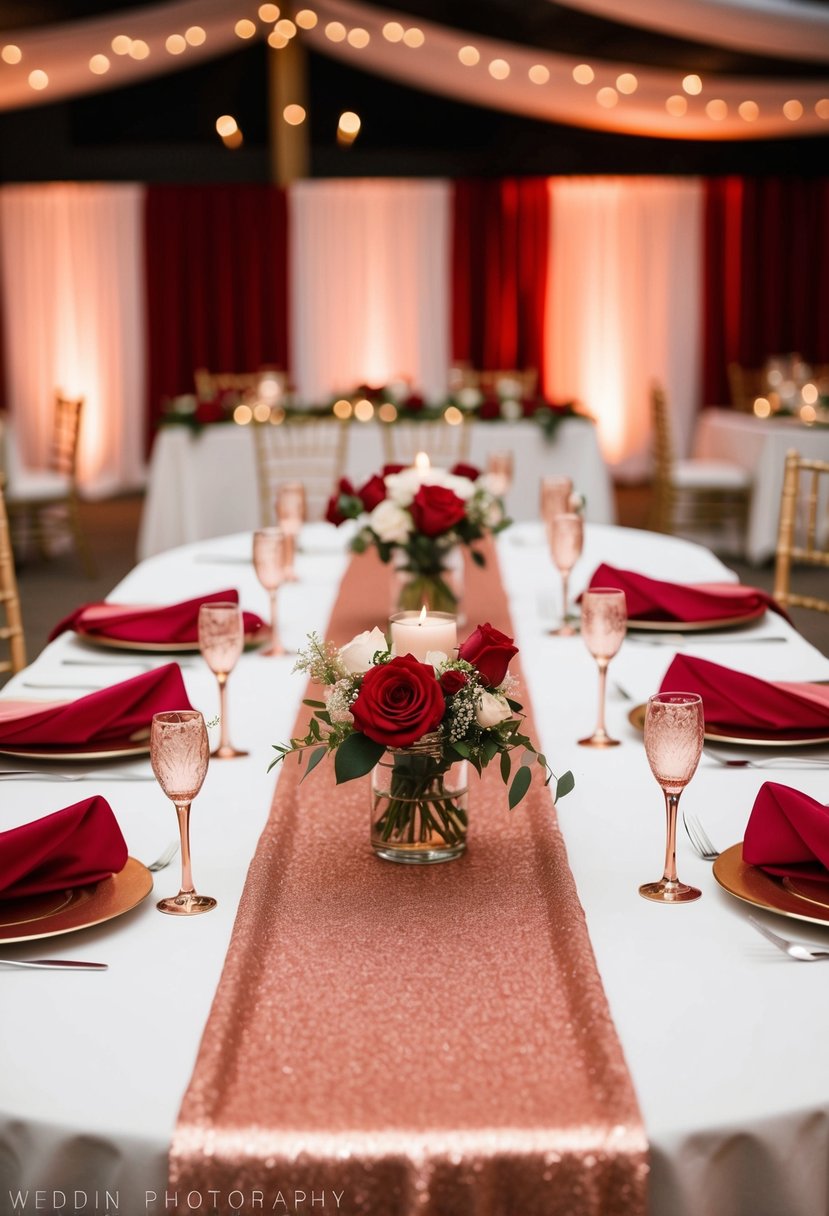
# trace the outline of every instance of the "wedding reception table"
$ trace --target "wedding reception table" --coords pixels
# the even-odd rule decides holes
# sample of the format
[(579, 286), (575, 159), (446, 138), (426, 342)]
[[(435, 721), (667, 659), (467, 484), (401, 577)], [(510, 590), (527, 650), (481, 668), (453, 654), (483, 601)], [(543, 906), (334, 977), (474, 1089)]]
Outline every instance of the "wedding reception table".
[[(557, 810), (605, 993), (635, 1087), (651, 1150), (649, 1210), (654, 1216), (823, 1216), (829, 1179), (829, 1040), (826, 1034), (825, 971), (789, 961), (748, 925), (746, 908), (717, 887), (709, 866), (679, 839), (679, 874), (703, 890), (696, 904), (659, 908), (638, 897), (638, 884), (659, 876), (665, 844), (662, 794), (650, 773), (630, 710), (658, 686), (676, 648), (771, 679), (829, 679), (829, 662), (773, 613), (748, 630), (728, 635), (682, 635), (667, 645), (662, 634), (636, 641), (631, 635), (610, 667), (609, 728), (624, 745), (604, 753), (575, 745), (593, 727), (596, 712), (596, 666), (580, 639), (547, 635), (559, 612), (558, 578), (549, 561), (539, 525), (512, 528), (499, 542), (499, 559), (542, 746), (555, 772), (574, 771), (577, 786)], [(229, 680), (229, 731), (249, 757), (212, 766), (193, 809), (193, 856), (196, 887), (219, 900), (211, 915), (183, 921), (158, 915), (154, 899), (177, 890), (176, 864), (156, 875), (154, 896), (120, 919), (49, 941), (3, 946), (8, 959), (50, 956), (109, 962), (109, 971), (98, 975), (0, 970), (0, 1210), (120, 1211), (130, 1215), (171, 1211), (166, 1194), (167, 1152), (216, 990), (249, 864), (271, 803), (275, 774), (267, 774), (272, 744), (289, 737), (306, 677), (292, 673), (292, 661), (246, 653)], [(107, 767), (71, 783), (5, 779), (0, 831), (98, 792), (112, 803), (133, 857), (154, 859), (174, 833), (174, 814), (165, 796), (149, 781), (106, 782)], [(243, 606), (266, 614), (266, 598), (248, 565), (249, 533), (194, 543), (138, 565), (113, 592), (113, 600), (154, 604), (237, 586)], [(575, 592), (603, 559), (652, 576), (683, 581), (729, 579), (731, 576), (708, 551), (678, 539), (593, 524), (574, 574)], [(757, 790), (766, 778), (796, 785), (812, 796), (827, 801), (827, 771), (726, 770), (706, 757), (683, 798), (721, 848), (740, 840)], [(164, 658), (97, 650), (64, 633), (3, 690), (2, 696), (46, 699), (80, 695)], [(283, 638), (294, 647), (314, 628), (322, 635), (348, 558), (336, 549), (339, 533), (323, 525), (307, 529), (298, 566), (301, 581), (281, 591)], [(212, 718), (217, 706), (215, 680), (197, 655), (181, 663), (191, 701)], [(488, 824), (509, 815), (520, 822), (521, 807), (471, 805), (470, 857), (487, 839)], [(310, 1171), (299, 1195), (293, 1190), (271, 1209), (270, 1203), (238, 1210), (310, 1211), (316, 1180)], [(760, 913), (767, 923), (829, 945), (829, 930)], [(360, 1211), (359, 1196), (326, 1194), (316, 1211)], [(343, 848), (368, 849), (368, 813)], [(406, 969), (392, 949), (380, 952), (377, 965)], [(385, 603), (367, 611), (365, 624), (384, 623)], [(115, 767), (147, 776), (148, 761)], [(272, 1202), (279, 1178), (263, 1179), (263, 1191)], [(467, 605), (473, 623), (487, 608)], [(300, 994), (286, 987), (286, 1011)], [(332, 993), (332, 1030), (340, 994)], [(423, 1208), (414, 1196), (405, 1216)], [(24, 767), (0, 757), (4, 769)]]
[[(157, 432), (150, 463), (147, 489), (138, 542), (138, 557), (145, 558), (185, 543), (260, 525), (260, 510), (252, 427), (218, 423), (194, 434), (185, 426), (167, 426)], [(613, 523), (615, 519), (610, 476), (599, 449), (595, 425), (583, 419), (563, 419), (550, 440), (535, 422), (471, 422), (469, 461), (484, 469), (489, 451), (513, 451), (516, 475), (507, 499), (508, 511), (515, 520), (531, 520), (538, 516), (539, 480), (542, 475), (567, 474), (586, 499), (586, 518), (593, 523)], [(383, 466), (382, 423), (351, 423), (346, 472), (358, 485)]]
[(759, 564), (774, 556), (776, 547), (780, 504), (786, 453), (795, 448), (803, 458), (829, 460), (829, 426), (807, 426), (796, 419), (779, 417), (762, 420), (753, 415), (726, 409), (706, 408), (699, 416), (694, 443), (694, 456), (706, 459), (720, 459), (739, 465), (752, 474), (753, 484), (744, 552), (750, 562)]

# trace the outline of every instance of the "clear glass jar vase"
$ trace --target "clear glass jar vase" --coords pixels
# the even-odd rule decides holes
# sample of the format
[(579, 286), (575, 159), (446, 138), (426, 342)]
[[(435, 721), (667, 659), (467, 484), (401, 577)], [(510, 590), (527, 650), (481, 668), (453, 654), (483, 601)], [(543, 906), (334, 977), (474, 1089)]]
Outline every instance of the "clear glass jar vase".
[(461, 601), (464, 587), (464, 555), (461, 547), (457, 546), (442, 555), (440, 568), (434, 571), (426, 572), (409, 569), (406, 564), (408, 559), (405, 553), (396, 554), (393, 567), (392, 611), (420, 610), (424, 604), (429, 611), (449, 612), (457, 616), (460, 624), (464, 620)]
[(386, 860), (407, 864), (430, 864), (452, 860), (462, 854), (466, 848), (468, 787), (466, 760), (448, 763), (444, 760), (439, 736), (431, 735), (406, 748), (389, 749), (375, 767), (372, 774), (370, 819), (371, 845), (376, 854)]

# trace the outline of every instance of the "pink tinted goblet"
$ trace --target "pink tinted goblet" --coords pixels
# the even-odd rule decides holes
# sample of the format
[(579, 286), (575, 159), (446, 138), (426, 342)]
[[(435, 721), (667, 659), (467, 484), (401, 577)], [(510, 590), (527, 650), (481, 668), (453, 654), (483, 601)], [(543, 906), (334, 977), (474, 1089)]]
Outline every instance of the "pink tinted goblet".
[(286, 537), (285, 581), (297, 581), (298, 577), (294, 567), (297, 539), (301, 528), (306, 518), (306, 497), (304, 485), (298, 482), (282, 484), (278, 489), (276, 497), (276, 514), (278, 523)]
[(269, 527), (255, 531), (253, 537), (253, 565), (259, 582), (269, 595), (270, 605), (271, 646), (259, 654), (269, 656), (283, 656), (286, 652), (279, 635), (277, 605), (277, 592), (285, 577), (287, 554), (287, 538), (283, 530), (277, 527)]
[(201, 713), (194, 710), (159, 712), (152, 717), (150, 751), (151, 766), (161, 788), (175, 805), (180, 833), (182, 873), (179, 894), (157, 902), (157, 908), (163, 913), (180, 916), (199, 914), (213, 909), (217, 902), (214, 898), (196, 893), (192, 876), (189, 834), (190, 809), (192, 801), (201, 789), (208, 767), (209, 747), (206, 727)]
[(227, 705), (227, 680), (244, 648), (243, 618), (239, 605), (231, 602), (214, 602), (200, 605), (198, 627), (199, 647), (202, 655), (217, 678), (220, 695), (220, 744), (212, 753), (213, 758), (224, 759), (246, 756), (247, 752), (233, 748), (229, 740)]
[(644, 726), (644, 742), (649, 765), (664, 794), (666, 807), (667, 837), (663, 875), (661, 880), (639, 886), (639, 894), (650, 900), (667, 903), (689, 902), (700, 897), (702, 891), (678, 881), (676, 862), (676, 832), (678, 803), (681, 794), (695, 773), (702, 751), (704, 732), (703, 700), (695, 693), (667, 692), (649, 697)]
[(493, 451), (487, 455), (486, 469), (488, 484), (493, 493), (503, 498), (509, 491), (512, 484), (514, 469), (513, 453), (509, 451)]
[(549, 632), (557, 636), (572, 636), (577, 632), (569, 620), (569, 576), (582, 551), (583, 543), (583, 522), (580, 515), (572, 513), (554, 515), (548, 526), (548, 538), (553, 562), (561, 573), (562, 587), (562, 618), (560, 627)]
[(620, 742), (608, 735), (605, 725), (606, 676), (609, 662), (618, 651), (625, 637), (627, 624), (626, 598), (622, 590), (608, 588), (592, 588), (583, 593), (581, 603), (581, 632), (587, 648), (596, 659), (599, 671), (599, 705), (597, 722), (593, 735), (578, 741), (579, 745), (601, 748), (616, 746)]
[(570, 500), (573, 489), (573, 484), (571, 478), (561, 475), (541, 477), (540, 488), (540, 509), (541, 517), (545, 525), (549, 525), (554, 517), (559, 514), (564, 514), (570, 512)]

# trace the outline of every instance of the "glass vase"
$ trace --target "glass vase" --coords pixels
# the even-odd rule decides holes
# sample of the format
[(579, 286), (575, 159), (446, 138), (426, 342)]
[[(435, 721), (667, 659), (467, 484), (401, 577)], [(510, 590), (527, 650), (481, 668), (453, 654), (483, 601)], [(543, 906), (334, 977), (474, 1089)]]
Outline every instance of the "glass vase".
[(466, 761), (447, 762), (442, 755), (440, 737), (427, 736), (409, 747), (388, 750), (373, 770), (371, 788), (371, 846), (376, 854), (386, 860), (407, 864), (432, 864), (451, 860), (461, 855), (466, 848), (468, 787)]
[(407, 554), (400, 554), (393, 567), (393, 578), (392, 611), (420, 610), (424, 604), (429, 611), (453, 613), (461, 624), (464, 619), (461, 603), (464, 583), (464, 556), (461, 547), (455, 547), (442, 555), (440, 565), (437, 569), (427, 572), (412, 569), (406, 566)]

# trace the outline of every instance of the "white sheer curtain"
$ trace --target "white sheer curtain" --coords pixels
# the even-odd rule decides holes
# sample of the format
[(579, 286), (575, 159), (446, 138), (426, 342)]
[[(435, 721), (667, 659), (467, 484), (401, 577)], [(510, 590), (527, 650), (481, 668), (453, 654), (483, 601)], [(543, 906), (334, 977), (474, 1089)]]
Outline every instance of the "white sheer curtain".
[(301, 181), (290, 188), (290, 304), (293, 377), (302, 400), (319, 401), (332, 393), (348, 391), (360, 383), (382, 384), (405, 375), (426, 398), (438, 398), (446, 392), (450, 326), (449, 188), (447, 182), (396, 180)]
[(579, 398), (597, 419), (602, 450), (619, 475), (634, 478), (648, 471), (650, 434), (649, 386), (655, 379), (665, 387), (672, 412), (677, 450), (684, 454), (688, 448), (700, 394), (702, 239), (702, 189), (696, 179), (620, 178), (571, 179), (551, 178), (551, 242), (546, 341), (549, 353), (547, 389), (554, 399)]
[(18, 443), (26, 462), (35, 466), (46, 462), (51, 432), (55, 389), (86, 397), (80, 440), (79, 471), (81, 486), (93, 496), (140, 484), (143, 479), (143, 427), (145, 384), (145, 334), (142, 203), (143, 187), (131, 184), (48, 184), (0, 188), (0, 240), (8, 402)]

